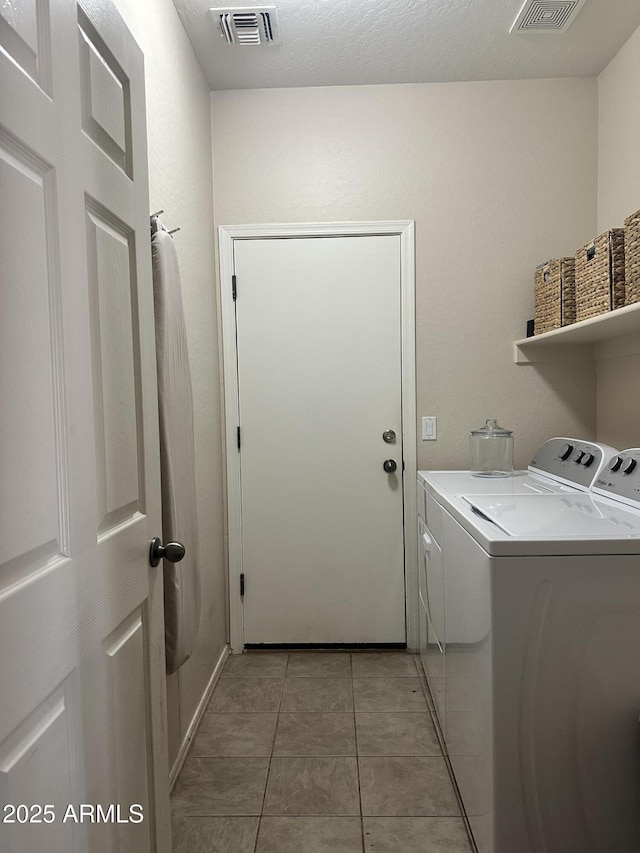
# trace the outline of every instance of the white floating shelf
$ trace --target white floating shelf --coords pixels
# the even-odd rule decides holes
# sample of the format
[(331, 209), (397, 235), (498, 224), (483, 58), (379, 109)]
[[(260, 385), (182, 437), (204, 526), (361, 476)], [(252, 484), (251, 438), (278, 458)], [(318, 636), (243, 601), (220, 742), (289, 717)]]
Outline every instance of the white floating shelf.
[[(519, 364), (554, 361), (566, 358), (594, 358), (594, 343), (631, 336), (640, 335), (640, 302), (558, 329), (514, 342), (514, 361)], [(626, 347), (629, 352), (637, 347)]]

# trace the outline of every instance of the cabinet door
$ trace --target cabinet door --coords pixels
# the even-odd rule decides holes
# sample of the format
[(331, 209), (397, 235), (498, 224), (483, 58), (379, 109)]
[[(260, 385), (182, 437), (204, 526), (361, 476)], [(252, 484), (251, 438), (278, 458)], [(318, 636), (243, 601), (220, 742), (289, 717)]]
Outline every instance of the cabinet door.
[(477, 819), (491, 814), (492, 808), (492, 630), (490, 557), (449, 513), (443, 512), (442, 544), (446, 626), (446, 679), (445, 683), (446, 727), (445, 735), (448, 751), (465, 809), (476, 832)]
[(444, 603), (442, 557), (440, 547), (431, 535), (422, 519), (418, 517), (419, 551), (419, 576), (420, 654), (441, 726), (444, 732), (445, 724), (444, 691), (445, 661), (444, 632)]

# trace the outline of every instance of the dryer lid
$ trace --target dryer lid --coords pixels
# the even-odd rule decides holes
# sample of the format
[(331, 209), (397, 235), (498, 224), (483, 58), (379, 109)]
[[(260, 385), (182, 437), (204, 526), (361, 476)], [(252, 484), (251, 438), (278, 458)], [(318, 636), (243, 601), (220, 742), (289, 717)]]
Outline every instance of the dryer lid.
[(490, 522), (510, 537), (553, 540), (566, 539), (576, 539), (580, 540), (634, 538), (640, 537), (640, 513), (614, 503), (594, 498), (584, 493), (531, 495), (464, 495), (463, 499), (475, 514)]

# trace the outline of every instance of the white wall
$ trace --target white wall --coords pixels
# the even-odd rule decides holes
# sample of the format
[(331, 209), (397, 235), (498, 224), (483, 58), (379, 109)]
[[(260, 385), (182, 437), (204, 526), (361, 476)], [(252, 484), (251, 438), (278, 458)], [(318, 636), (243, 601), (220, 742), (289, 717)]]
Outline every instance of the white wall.
[(145, 55), (151, 210), (165, 209), (163, 220), (169, 227), (180, 226), (182, 230), (174, 236), (180, 264), (193, 385), (197, 474), (198, 515), (203, 589), (202, 615), (198, 645), (193, 657), (168, 681), (170, 744), (170, 763), (174, 761), (227, 637), (220, 413), (217, 326), (214, 277), (214, 229), (212, 203), (212, 167), (209, 98), (209, 90), (171, 0), (116, 0), (116, 4)]
[[(622, 226), (625, 218), (640, 208), (640, 98), (638, 94), (638, 82), (640, 78), (640, 28), (632, 36), (599, 77), (598, 233), (612, 227)], [(618, 348), (636, 354), (608, 356), (597, 361), (597, 429), (599, 439), (622, 449), (640, 445), (640, 335), (624, 342), (626, 349)]]
[(611, 227), (622, 226), (625, 217), (640, 208), (640, 166), (638, 162), (638, 145), (640, 141), (640, 99), (638, 95), (638, 82), (640, 78), (640, 29), (638, 29), (604, 70), (598, 80), (599, 104), (598, 223), (599, 232)]
[(525, 465), (540, 442), (553, 434), (595, 435), (595, 370), (593, 364), (514, 366), (512, 340), (524, 337), (526, 320), (533, 316), (533, 271), (538, 262), (571, 253), (593, 235), (596, 224), (597, 125), (597, 85), (595, 80), (553, 80), (212, 92), (212, 114), (215, 175), (214, 210), (217, 225), (266, 222), (415, 219), (417, 250), (417, 313), (418, 415), (438, 416), (439, 441), (418, 443), (420, 468), (467, 467), (467, 435), (491, 416), (516, 431), (516, 464)]

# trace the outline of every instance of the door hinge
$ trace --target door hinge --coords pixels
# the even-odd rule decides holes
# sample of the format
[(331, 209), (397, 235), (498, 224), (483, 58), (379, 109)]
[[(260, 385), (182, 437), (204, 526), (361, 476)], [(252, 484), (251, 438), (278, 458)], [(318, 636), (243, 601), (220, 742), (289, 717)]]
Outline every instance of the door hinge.
[(240, 573), (240, 597), (244, 596), (245, 592), (245, 577), (244, 573)]
[(232, 276), (232, 297), (234, 302), (236, 301), (237, 297), (237, 279), (235, 274), (233, 275)]
[(237, 428), (237, 449), (240, 450), (241, 446), (241, 429), (239, 425)]

